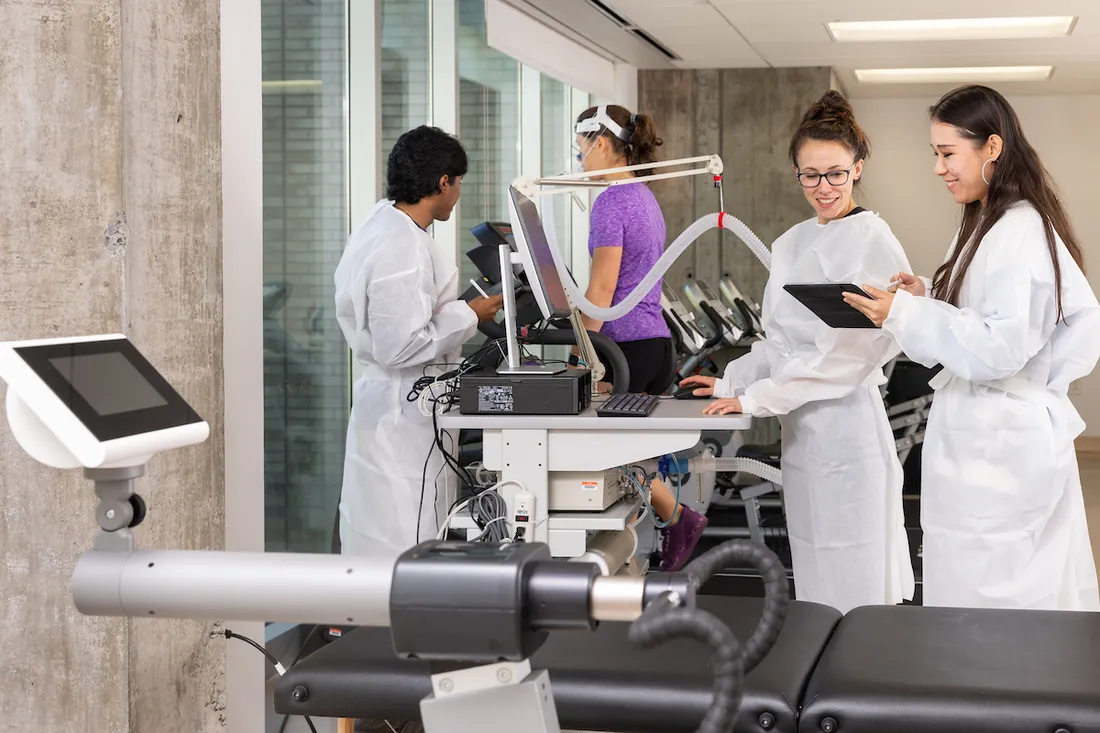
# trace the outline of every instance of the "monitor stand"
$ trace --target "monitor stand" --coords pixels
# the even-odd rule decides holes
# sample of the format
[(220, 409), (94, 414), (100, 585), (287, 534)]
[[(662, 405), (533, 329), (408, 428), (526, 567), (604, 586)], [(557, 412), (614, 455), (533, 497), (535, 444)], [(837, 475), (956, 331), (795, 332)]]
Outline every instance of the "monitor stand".
[(506, 243), (499, 246), (502, 292), (504, 299), (504, 312), (506, 331), (506, 350), (507, 362), (496, 369), (498, 374), (507, 375), (553, 375), (565, 371), (565, 367), (558, 365), (525, 365), (521, 363), (521, 352), (518, 340), (516, 320), (516, 308), (513, 271), (514, 257), (511, 247)]

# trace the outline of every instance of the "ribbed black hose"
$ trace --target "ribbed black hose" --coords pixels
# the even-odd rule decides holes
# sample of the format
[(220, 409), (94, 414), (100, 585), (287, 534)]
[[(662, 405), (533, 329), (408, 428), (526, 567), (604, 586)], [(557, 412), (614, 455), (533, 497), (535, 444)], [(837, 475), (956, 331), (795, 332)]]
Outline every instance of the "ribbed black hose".
[[(612, 394), (627, 393), (629, 385), (629, 366), (620, 346), (601, 333), (588, 331), (589, 338), (602, 363), (609, 367), (613, 375)], [(547, 345), (576, 345), (576, 338), (571, 328), (551, 328), (540, 334), (533, 334), (525, 343)], [(491, 338), (504, 338), (506, 334), (504, 325), (493, 322), (483, 322), (478, 329)]]
[(780, 633), (786, 617), (789, 599), (789, 587), (785, 568), (777, 555), (765, 546), (748, 540), (730, 540), (715, 547), (692, 561), (683, 570), (689, 577), (695, 591), (720, 571), (737, 566), (752, 566), (762, 574), (765, 590), (764, 608), (759, 622), (743, 649), (744, 670), (746, 674), (752, 671), (773, 647)]
[(731, 733), (740, 710), (743, 678), (745, 673), (740, 645), (730, 630), (719, 618), (702, 609), (676, 607), (669, 599), (668, 593), (649, 606), (641, 616), (631, 624), (628, 634), (629, 641), (643, 648), (649, 649), (676, 638), (688, 638), (702, 643), (710, 648), (714, 675), (714, 693), (712, 701), (696, 733)]
[(731, 540), (712, 549), (689, 564), (683, 571), (688, 577), (692, 595), (708, 580), (721, 570), (740, 565), (749, 565), (760, 570), (765, 586), (765, 601), (762, 615), (748, 642), (742, 647), (727, 626), (710, 613), (696, 608), (682, 608), (668, 592), (651, 604), (631, 626), (628, 635), (630, 641), (644, 648), (651, 648), (674, 638), (689, 638), (707, 645), (711, 651), (715, 677), (713, 699), (696, 733), (732, 733), (740, 708), (743, 678), (762, 660), (775, 644), (786, 618), (789, 593), (785, 569), (777, 556), (765, 546), (747, 540)]

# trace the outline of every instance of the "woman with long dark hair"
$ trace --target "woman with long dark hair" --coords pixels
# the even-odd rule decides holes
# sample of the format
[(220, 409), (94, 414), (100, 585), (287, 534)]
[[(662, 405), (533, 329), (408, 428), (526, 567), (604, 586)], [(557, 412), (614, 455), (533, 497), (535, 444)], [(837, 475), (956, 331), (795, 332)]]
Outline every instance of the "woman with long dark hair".
[(927, 366), (942, 365), (943, 369), (932, 381), (936, 394), (925, 437), (922, 469), (923, 603), (936, 606), (1099, 610), (1100, 601), (1074, 446), (1085, 425), (1068, 398), (1069, 384), (1091, 372), (1100, 356), (1100, 307), (1085, 277), (1081, 247), (1051, 179), (1022, 130), (1015, 112), (1002, 95), (985, 86), (967, 86), (949, 93), (931, 108), (931, 143), (936, 159), (936, 171), (963, 210), (961, 227), (945, 261), (931, 281), (900, 272), (898, 292), (868, 291), (876, 300), (850, 296), (849, 302), (894, 336), (908, 357)]

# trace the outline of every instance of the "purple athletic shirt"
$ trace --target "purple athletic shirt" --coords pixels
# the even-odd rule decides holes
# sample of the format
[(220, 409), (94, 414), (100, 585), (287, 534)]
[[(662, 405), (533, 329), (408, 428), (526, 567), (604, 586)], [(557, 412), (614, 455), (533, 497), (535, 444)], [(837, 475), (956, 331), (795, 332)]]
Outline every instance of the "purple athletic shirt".
[[(589, 251), (591, 256), (598, 247), (622, 247), (623, 251), (618, 280), (611, 305), (621, 302), (643, 278), (665, 251), (666, 227), (660, 206), (650, 189), (643, 183), (632, 183), (607, 188), (596, 199), (592, 207), (590, 222)], [(671, 336), (661, 310), (661, 279), (634, 309), (619, 319), (604, 323), (600, 332), (615, 342), (623, 342)]]

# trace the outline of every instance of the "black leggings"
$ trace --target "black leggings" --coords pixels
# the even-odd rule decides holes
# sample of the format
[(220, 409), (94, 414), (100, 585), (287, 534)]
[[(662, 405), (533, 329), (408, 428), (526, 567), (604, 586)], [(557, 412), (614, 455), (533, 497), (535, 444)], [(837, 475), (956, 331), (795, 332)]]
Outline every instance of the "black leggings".
[[(628, 389), (630, 393), (662, 394), (670, 387), (675, 376), (671, 338), (654, 338), (623, 342), (617, 342), (627, 361), (630, 376)], [(605, 364), (607, 374), (604, 379), (609, 382), (613, 381), (613, 373), (610, 365)]]

